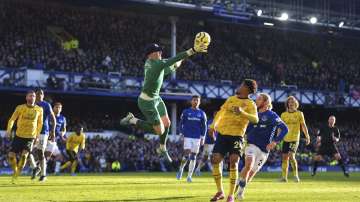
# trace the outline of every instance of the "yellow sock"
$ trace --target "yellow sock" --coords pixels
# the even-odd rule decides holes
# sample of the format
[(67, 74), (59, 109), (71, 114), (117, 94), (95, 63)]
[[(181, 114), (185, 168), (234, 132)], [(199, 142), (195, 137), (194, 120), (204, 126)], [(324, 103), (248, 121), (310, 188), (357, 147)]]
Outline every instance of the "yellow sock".
[(213, 164), (213, 169), (212, 173), (217, 187), (218, 192), (223, 192), (222, 177), (221, 167), (220, 164)]
[(71, 172), (72, 174), (75, 173), (77, 166), (77, 161), (74, 161), (72, 164), (71, 168)]
[(26, 163), (27, 156), (25, 155), (21, 155), (20, 159), (17, 166), (17, 175), (21, 175), (21, 172), (24, 167)]
[(298, 177), (298, 166), (297, 161), (294, 157), (294, 159), (291, 159), (290, 162), (293, 172), (294, 176), (297, 177)]
[(238, 169), (237, 167), (239, 166), (234, 167), (236, 168), (230, 168), (230, 172), (229, 176), (230, 180), (230, 185), (229, 192), (228, 196), (233, 196), (235, 191), (235, 188), (238, 177)]
[(17, 176), (18, 170), (16, 157), (9, 157), (9, 165), (10, 163), (12, 170), (13, 168), (13, 176)]
[(283, 160), (282, 163), (282, 178), (287, 179), (288, 173), (289, 160)]
[(60, 170), (64, 170), (65, 169), (71, 165), (71, 161), (67, 161), (64, 165), (61, 166)]

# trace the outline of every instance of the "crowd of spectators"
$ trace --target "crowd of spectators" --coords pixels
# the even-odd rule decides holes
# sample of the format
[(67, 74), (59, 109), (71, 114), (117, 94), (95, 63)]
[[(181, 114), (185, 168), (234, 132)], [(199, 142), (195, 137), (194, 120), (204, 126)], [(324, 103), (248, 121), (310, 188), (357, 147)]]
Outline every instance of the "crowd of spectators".
[[(116, 72), (123, 76), (132, 76), (139, 77), (143, 76), (144, 53), (143, 48), (147, 43), (158, 42), (165, 47), (165, 53), (169, 53), (171, 28), (170, 21), (162, 16), (149, 16), (123, 12), (109, 9), (73, 7), (49, 1), (7, 0), (0, 2), (0, 67), (23, 67), (90, 74)], [(191, 21), (183, 17), (177, 21), (178, 51), (191, 47), (194, 34), (203, 29), (212, 35), (212, 43), (208, 54), (195, 56), (186, 61), (178, 72), (178, 79), (187, 80), (212, 81), (228, 80), (236, 83), (245, 78), (255, 78), (261, 86), (280, 86), (293, 85), (299, 88), (317, 90), (327, 90), (343, 92), (350, 92), (350, 85), (358, 85), (360, 81), (360, 69), (357, 54), (360, 50), (359, 39), (350, 39), (333, 36), (329, 36), (251, 27), (205, 20), (201, 21)], [(79, 49), (65, 51), (48, 31), (49, 26), (61, 28), (76, 38), (79, 43)], [(101, 84), (101, 88), (108, 88), (109, 83), (105, 79)], [(89, 87), (87, 76), (81, 84)]]

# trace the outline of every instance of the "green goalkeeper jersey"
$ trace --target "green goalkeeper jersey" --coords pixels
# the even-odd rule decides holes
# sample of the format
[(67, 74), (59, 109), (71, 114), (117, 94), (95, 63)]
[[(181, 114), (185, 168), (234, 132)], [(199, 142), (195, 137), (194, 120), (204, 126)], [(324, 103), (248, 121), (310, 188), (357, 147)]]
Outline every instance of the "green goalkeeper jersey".
[(159, 97), (160, 90), (163, 83), (164, 76), (168, 75), (176, 70), (175, 65), (175, 63), (179, 61), (184, 59), (189, 56), (186, 51), (185, 51), (178, 54), (174, 57), (167, 59), (157, 60), (151, 59), (147, 59), (144, 66), (145, 72), (144, 80), (142, 88), (142, 92), (153, 98), (155, 97)]

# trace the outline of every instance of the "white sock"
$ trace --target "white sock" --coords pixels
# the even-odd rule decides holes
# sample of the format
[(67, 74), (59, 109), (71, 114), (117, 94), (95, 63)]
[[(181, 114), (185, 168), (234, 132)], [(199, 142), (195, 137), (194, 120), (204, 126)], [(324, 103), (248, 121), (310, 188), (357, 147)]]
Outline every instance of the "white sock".
[(55, 168), (55, 173), (59, 173), (60, 171), (61, 166), (61, 162), (60, 161), (56, 161)]
[(160, 147), (161, 151), (166, 151), (166, 146), (164, 144), (160, 144)]
[(136, 125), (136, 124), (139, 119), (135, 118), (131, 118), (129, 121), (130, 124)]
[(41, 176), (46, 176), (46, 163), (47, 165), (46, 159), (44, 159), (40, 162), (41, 164)]
[(30, 167), (33, 169), (37, 167), (34, 157), (30, 152), (29, 157), (30, 163)]
[(194, 160), (190, 160), (189, 167), (188, 177), (191, 177), (195, 168), (196, 163), (196, 159)]
[(200, 159), (200, 161), (196, 169), (196, 171), (200, 171), (205, 164), (202, 159), (201, 161)]

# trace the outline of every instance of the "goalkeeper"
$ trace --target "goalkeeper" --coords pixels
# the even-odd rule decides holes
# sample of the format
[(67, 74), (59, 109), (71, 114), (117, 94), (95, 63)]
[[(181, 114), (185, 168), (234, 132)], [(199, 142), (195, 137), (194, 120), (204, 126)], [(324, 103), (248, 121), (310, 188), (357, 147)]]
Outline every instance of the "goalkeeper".
[(167, 59), (162, 59), (162, 48), (156, 44), (150, 44), (145, 51), (147, 58), (144, 66), (145, 72), (144, 80), (141, 92), (138, 98), (138, 106), (147, 120), (136, 119), (133, 114), (129, 112), (125, 118), (121, 119), (120, 124), (125, 126), (128, 125), (134, 125), (142, 129), (146, 132), (149, 132), (160, 136), (160, 147), (156, 150), (160, 155), (168, 161), (172, 162), (166, 148), (166, 142), (170, 126), (170, 121), (165, 104), (159, 94), (165, 76), (174, 72), (180, 67), (182, 60), (197, 53), (206, 53), (208, 46), (210, 43), (210, 37), (208, 33), (201, 32), (196, 35), (194, 43), (194, 47), (186, 51), (181, 52), (174, 57)]

